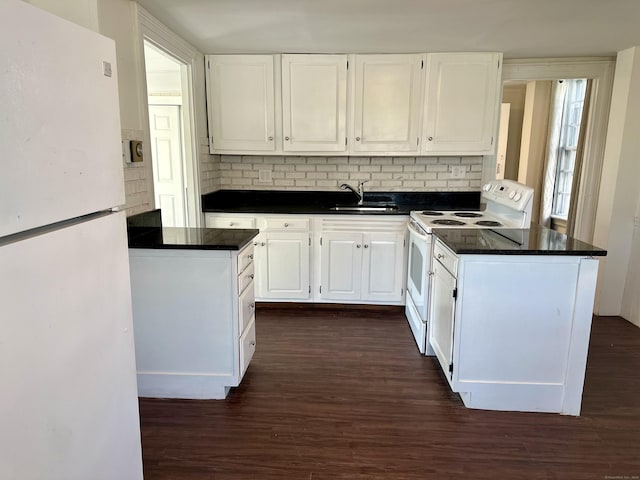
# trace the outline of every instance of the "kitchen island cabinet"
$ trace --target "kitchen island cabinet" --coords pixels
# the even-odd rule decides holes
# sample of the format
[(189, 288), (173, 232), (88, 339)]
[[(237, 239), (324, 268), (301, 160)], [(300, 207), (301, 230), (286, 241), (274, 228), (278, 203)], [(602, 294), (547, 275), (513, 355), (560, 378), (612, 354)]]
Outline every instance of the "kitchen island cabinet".
[(139, 396), (146, 397), (213, 399), (224, 399), (230, 388), (239, 385), (255, 351), (256, 341), (255, 329), (254, 270), (252, 239), (258, 234), (257, 230), (191, 229), (171, 228), (133, 228), (129, 227), (129, 253), (137, 375)]
[(459, 393), (465, 405), (471, 408), (561, 413), (579, 416), (580, 411), (598, 267), (597, 256), (605, 255), (605, 251), (542, 227), (533, 227), (525, 230), (497, 229), (435, 229), (434, 268), (429, 341), (453, 391)]

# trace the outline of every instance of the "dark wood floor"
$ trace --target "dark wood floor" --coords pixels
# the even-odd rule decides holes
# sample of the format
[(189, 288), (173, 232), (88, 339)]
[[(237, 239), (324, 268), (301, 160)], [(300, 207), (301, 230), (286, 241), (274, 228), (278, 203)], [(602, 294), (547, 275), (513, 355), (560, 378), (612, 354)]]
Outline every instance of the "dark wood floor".
[(233, 390), (225, 401), (140, 400), (144, 467), (146, 480), (262, 479), (334, 480), (339, 479), (563, 479), (640, 479), (640, 329), (619, 318), (595, 318), (593, 327), (581, 417), (511, 412), (495, 412), (465, 409), (458, 397), (450, 392), (433, 359), (419, 356), (402, 311), (394, 310), (259, 309), (257, 316), (258, 349), (241, 386)]

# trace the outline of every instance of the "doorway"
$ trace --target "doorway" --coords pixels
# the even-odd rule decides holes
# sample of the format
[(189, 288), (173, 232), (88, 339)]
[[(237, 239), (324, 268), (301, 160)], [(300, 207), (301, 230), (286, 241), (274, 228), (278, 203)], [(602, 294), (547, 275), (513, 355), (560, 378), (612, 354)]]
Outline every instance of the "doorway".
[[(554, 82), (560, 79), (588, 79), (588, 88), (585, 94), (585, 105), (581, 131), (583, 135), (580, 146), (583, 150), (581, 169), (573, 174), (570, 221), (567, 225), (567, 234), (592, 244), (596, 224), (595, 219), (598, 201), (604, 154), (604, 150), (615, 63), (615, 59), (557, 59), (505, 60), (502, 72), (503, 85), (507, 84), (535, 82), (542, 86), (544, 81)], [(483, 183), (495, 179), (498, 160), (497, 155), (486, 156), (483, 165)], [(520, 114), (512, 102), (509, 123)], [(513, 174), (513, 168), (504, 167), (505, 178), (519, 178), (508, 176)], [(543, 139), (547, 137), (548, 129), (543, 129)], [(541, 168), (537, 173), (541, 179), (544, 173)], [(539, 146), (540, 152), (545, 152), (545, 146)], [(540, 216), (531, 220), (537, 224)], [(522, 139), (513, 140), (520, 145)], [(520, 175), (517, 167), (515, 175)], [(513, 142), (510, 136), (507, 143)]]
[(144, 40), (144, 49), (149, 116), (155, 208), (161, 209), (163, 227), (185, 227), (197, 225), (193, 220), (197, 215), (197, 203), (194, 198), (198, 193), (194, 180), (194, 172), (197, 168), (194, 160), (189, 95), (190, 87), (189, 82), (188, 65), (175, 58), (149, 41)]
[(504, 82), (503, 88), (501, 118), (496, 169), (496, 178), (507, 178), (530, 186), (535, 189), (532, 219), (536, 222), (564, 233), (574, 224), (576, 188), (575, 184), (579, 178), (582, 164), (585, 118), (588, 111), (590, 80), (584, 79), (572, 79), (517, 81)]

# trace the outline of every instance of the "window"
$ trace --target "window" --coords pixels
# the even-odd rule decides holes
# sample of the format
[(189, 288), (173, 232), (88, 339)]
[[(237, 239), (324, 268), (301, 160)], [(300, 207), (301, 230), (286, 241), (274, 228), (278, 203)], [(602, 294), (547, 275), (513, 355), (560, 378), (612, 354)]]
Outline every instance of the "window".
[(566, 84), (564, 91), (564, 97), (560, 136), (557, 151), (557, 164), (553, 197), (552, 216), (566, 220), (568, 216), (576, 157), (587, 81), (586, 79), (563, 80)]

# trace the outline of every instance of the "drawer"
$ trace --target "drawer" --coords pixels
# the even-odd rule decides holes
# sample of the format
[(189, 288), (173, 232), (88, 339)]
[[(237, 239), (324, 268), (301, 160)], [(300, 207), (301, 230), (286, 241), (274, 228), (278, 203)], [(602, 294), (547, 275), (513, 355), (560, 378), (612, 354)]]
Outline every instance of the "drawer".
[(252, 244), (243, 249), (238, 253), (237, 262), (237, 270), (239, 274), (245, 270), (249, 265), (253, 263), (254, 255), (254, 250)]
[(448, 248), (438, 240), (434, 246), (434, 250), (433, 257), (442, 263), (447, 269), (451, 273), (455, 276), (457, 275), (457, 269), (458, 257)]
[(297, 219), (297, 218), (292, 219), (288, 218), (265, 218), (265, 225), (267, 230), (301, 231), (308, 231), (309, 229), (310, 222), (308, 218)]
[(245, 270), (240, 273), (238, 277), (238, 292), (241, 293), (247, 288), (247, 286), (251, 284), (254, 278), (254, 264), (253, 261), (250, 265), (245, 268)]
[(243, 332), (253, 317), (255, 312), (255, 297), (254, 288), (250, 286), (244, 290), (244, 291), (240, 296), (238, 302), (239, 328), (239, 332)]
[(256, 223), (254, 217), (239, 217), (227, 216), (209, 215), (205, 215), (205, 224), (207, 228), (223, 228), (246, 229), (254, 229)]
[(254, 354), (256, 345), (255, 324), (255, 319), (248, 327), (240, 339), (240, 379), (243, 376)]

